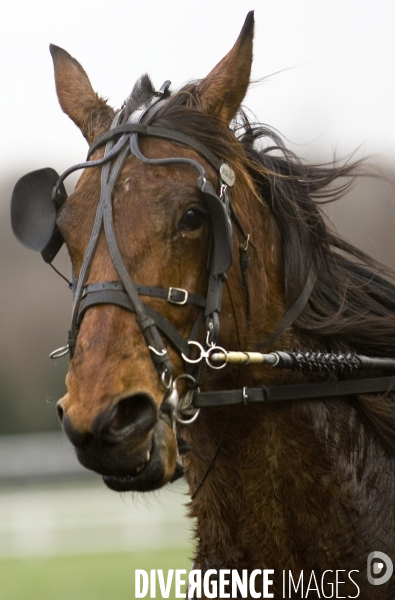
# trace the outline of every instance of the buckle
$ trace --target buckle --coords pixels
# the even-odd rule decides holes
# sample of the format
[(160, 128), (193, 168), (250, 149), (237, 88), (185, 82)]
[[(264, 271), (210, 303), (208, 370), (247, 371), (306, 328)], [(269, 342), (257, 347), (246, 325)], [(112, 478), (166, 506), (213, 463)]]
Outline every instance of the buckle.
[(168, 292), (167, 301), (173, 304), (182, 305), (186, 304), (188, 300), (188, 293), (185, 289), (179, 288), (170, 287)]

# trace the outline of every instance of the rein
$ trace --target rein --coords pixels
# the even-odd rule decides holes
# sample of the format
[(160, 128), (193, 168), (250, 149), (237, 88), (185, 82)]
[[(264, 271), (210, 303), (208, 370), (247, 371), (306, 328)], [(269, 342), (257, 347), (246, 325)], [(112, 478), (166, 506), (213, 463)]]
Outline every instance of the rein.
[(314, 383), (302, 383), (280, 386), (267, 386), (263, 384), (257, 388), (244, 388), (236, 390), (228, 390), (213, 392), (194, 392), (192, 403), (194, 408), (203, 408), (217, 406), (226, 406), (240, 404), (266, 403), (279, 401), (294, 400), (316, 399), (334, 396), (345, 396), (374, 393), (386, 392), (394, 387), (395, 379), (391, 377), (376, 377), (360, 379), (325, 381)]

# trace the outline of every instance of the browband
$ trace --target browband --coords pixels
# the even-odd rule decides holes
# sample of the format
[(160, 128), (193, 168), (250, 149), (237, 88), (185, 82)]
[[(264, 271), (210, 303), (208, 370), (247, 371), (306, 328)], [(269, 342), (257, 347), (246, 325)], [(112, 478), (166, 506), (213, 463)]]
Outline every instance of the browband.
[(216, 172), (220, 172), (223, 162), (210, 150), (206, 146), (191, 135), (180, 132), (170, 129), (147, 125), (140, 123), (125, 123), (115, 127), (99, 136), (92, 144), (88, 153), (88, 158), (99, 148), (105, 144), (115, 136), (119, 135), (135, 133), (167, 140), (180, 143), (193, 149), (200, 155), (206, 159), (215, 170)]

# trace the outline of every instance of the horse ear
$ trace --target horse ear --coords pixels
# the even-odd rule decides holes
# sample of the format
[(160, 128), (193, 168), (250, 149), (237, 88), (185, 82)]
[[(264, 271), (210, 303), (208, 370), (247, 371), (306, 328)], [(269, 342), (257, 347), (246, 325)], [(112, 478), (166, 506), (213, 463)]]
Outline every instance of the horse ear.
[(234, 46), (199, 85), (200, 94), (203, 107), (207, 113), (217, 115), (228, 124), (236, 114), (247, 91), (249, 83), (253, 54), (254, 16), (254, 11), (250, 11), (247, 16), (244, 25)]
[(93, 90), (88, 77), (81, 65), (73, 57), (60, 47), (50, 44), (50, 50), (54, 64), (56, 91), (61, 108), (74, 122), (80, 129), (89, 144), (102, 132), (109, 128), (114, 115), (113, 109), (102, 99)]

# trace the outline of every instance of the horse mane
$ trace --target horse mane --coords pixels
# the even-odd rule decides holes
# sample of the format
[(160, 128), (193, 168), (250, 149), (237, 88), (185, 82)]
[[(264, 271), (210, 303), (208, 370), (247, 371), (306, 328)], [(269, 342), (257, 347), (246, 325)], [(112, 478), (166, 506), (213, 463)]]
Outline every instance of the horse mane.
[[(395, 272), (366, 254), (338, 235), (330, 225), (322, 209), (321, 204), (341, 199), (360, 172), (362, 161), (328, 165), (305, 164), (286, 148), (278, 134), (265, 126), (253, 124), (242, 114), (239, 139), (249, 160), (249, 168), (261, 196), (269, 206), (275, 219), (281, 236), (283, 256), (283, 276), (286, 307), (290, 307), (299, 295), (312, 264), (317, 272), (317, 279), (307, 305), (292, 325), (298, 335), (301, 343), (327, 352), (349, 351), (372, 356), (395, 356)], [(387, 394), (373, 395), (360, 395), (354, 404), (363, 419), (378, 435), (387, 451), (395, 453), (395, 394), (393, 388)], [(274, 142), (263, 149), (257, 149), (257, 143), (263, 139)], [(346, 183), (338, 183), (341, 178), (346, 178)]]
[[(310, 164), (303, 161), (287, 148), (278, 132), (263, 124), (252, 121), (242, 108), (229, 129), (225, 128), (217, 117), (203, 112), (200, 97), (201, 81), (188, 84), (172, 96), (155, 118), (155, 124), (187, 133), (195, 137), (233, 167), (238, 174), (243, 168), (255, 187), (255, 193), (269, 208), (275, 220), (281, 237), (283, 258), (282, 264), (285, 307), (290, 308), (300, 294), (312, 265), (318, 276), (307, 305), (292, 326), (303, 347), (316, 348), (326, 352), (349, 351), (372, 356), (395, 356), (395, 272), (380, 263), (349, 243), (334, 231), (323, 211), (322, 204), (337, 200), (343, 196), (361, 173), (362, 161), (335, 161), (330, 164)], [(391, 448), (395, 452), (395, 404), (388, 396), (360, 396), (358, 406)], [(128, 105), (129, 111), (153, 87), (146, 75), (136, 85)]]
[[(277, 224), (282, 241), (284, 290), (286, 306), (290, 307), (299, 295), (312, 264), (319, 275), (306, 307), (294, 323), (294, 327), (302, 338), (308, 338), (325, 351), (349, 351), (376, 356), (395, 355), (395, 272), (372, 258), (345, 240), (334, 231), (322, 209), (321, 204), (338, 200), (348, 189), (358, 174), (362, 162), (327, 165), (317, 165), (305, 164), (286, 148), (277, 133), (259, 124), (252, 125), (244, 115), (240, 140), (252, 166), (251, 171), (261, 196), (269, 206)], [(265, 138), (275, 143), (263, 149), (256, 149), (257, 141)], [(338, 183), (339, 178), (349, 178), (345, 183)]]

